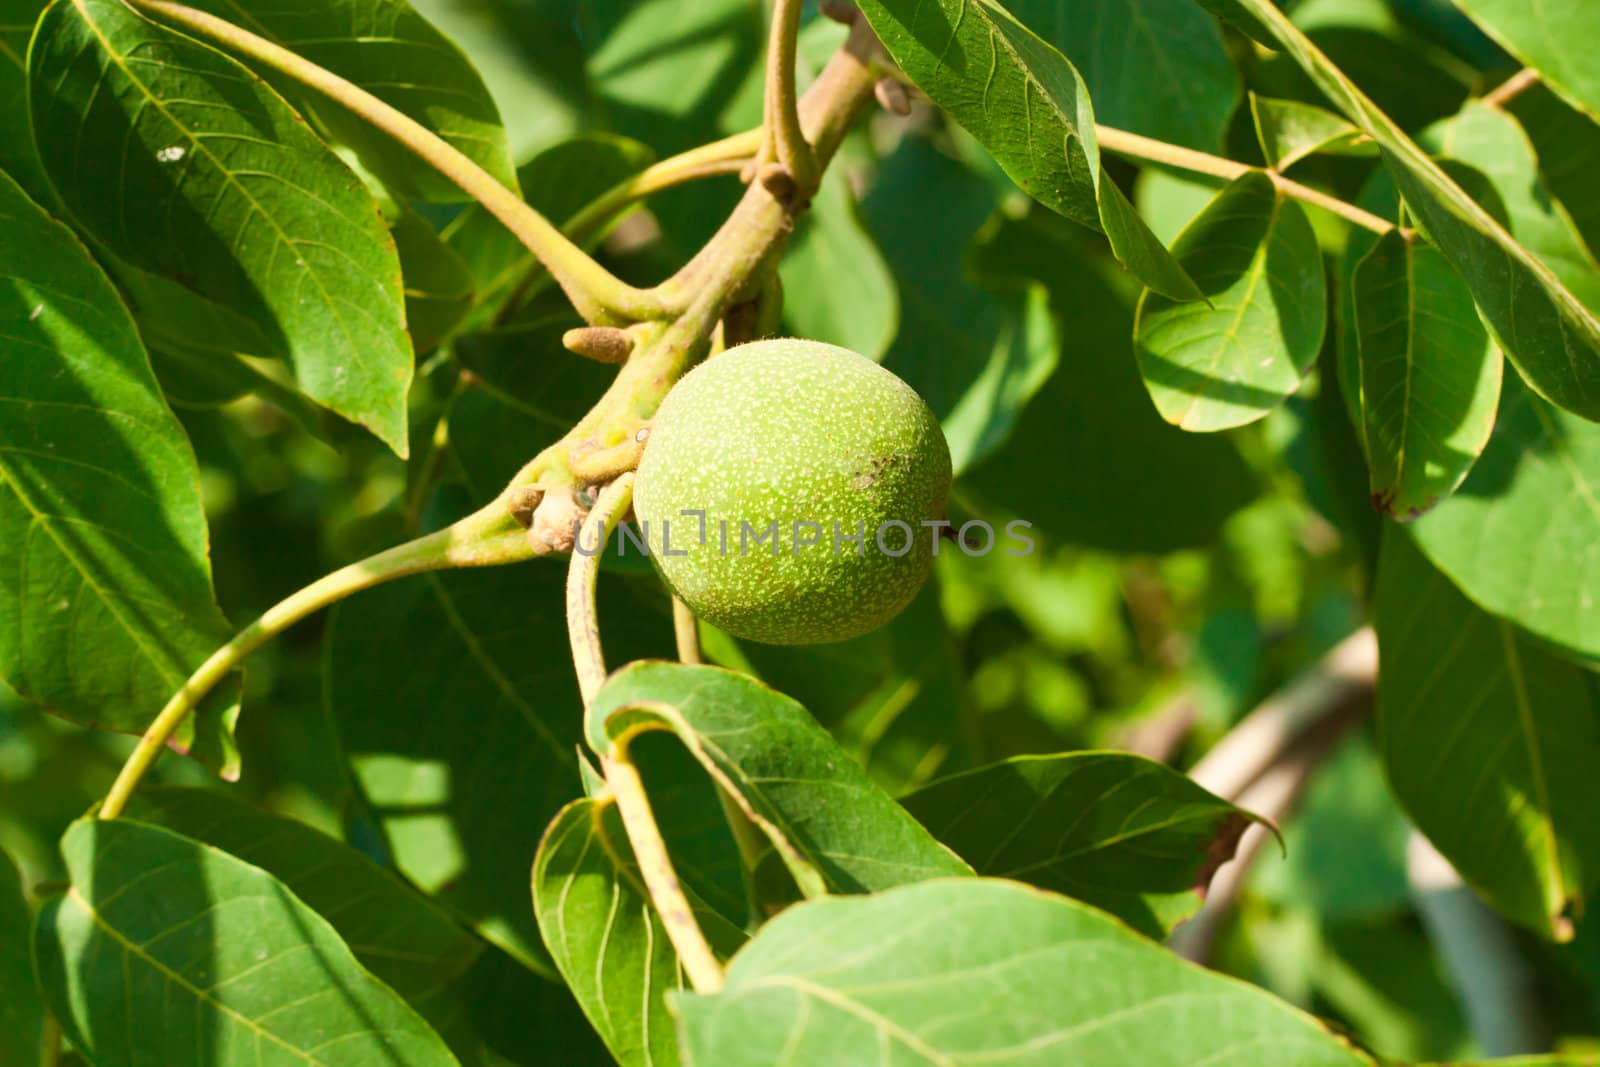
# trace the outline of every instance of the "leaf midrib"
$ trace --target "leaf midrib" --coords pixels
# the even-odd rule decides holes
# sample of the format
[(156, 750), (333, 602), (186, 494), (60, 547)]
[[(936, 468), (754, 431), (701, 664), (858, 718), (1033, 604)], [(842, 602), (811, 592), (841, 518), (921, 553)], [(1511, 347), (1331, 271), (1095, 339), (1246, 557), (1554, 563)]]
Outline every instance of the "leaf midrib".
[(68, 889), (68, 895), (80, 906), (95, 925), (120, 946), (125, 955), (140, 960), (174, 984), (259, 1037), (263, 1037), (314, 1067), (336, 1067), (332, 1062), (316, 1058), (311, 1054), (290, 1044), (276, 1034), (218, 1000), (154, 957), (145, 952), (142, 947), (126, 938), (102, 916), (98, 910), (74, 886)]

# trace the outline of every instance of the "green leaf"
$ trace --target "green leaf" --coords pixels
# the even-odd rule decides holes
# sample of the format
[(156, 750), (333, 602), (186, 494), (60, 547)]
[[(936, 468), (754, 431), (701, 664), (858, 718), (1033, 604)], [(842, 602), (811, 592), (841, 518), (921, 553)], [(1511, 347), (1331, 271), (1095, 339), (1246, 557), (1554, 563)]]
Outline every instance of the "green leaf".
[[(107, 278), (67, 228), (52, 220), (0, 173), (0, 258), (8, 275), (0, 279), (0, 329), (8, 354), (0, 367), (0, 561), (0, 673), (20, 694), (77, 722), (137, 733), (230, 631), (213, 596), (197, 463), (182, 428), (163, 400), (132, 321)], [(230, 777), (238, 773), (238, 755), (232, 740), (238, 686), (230, 683), (176, 736), (175, 747), (198, 755)]]
[(482, 953), (483, 945), (440, 908), (355, 849), (297, 821), (262, 810), (215, 789), (169, 788), (142, 789), (129, 805), (128, 817), (181, 834), (265, 870), (335, 929), (359, 962), (444, 1034), (462, 1010), (452, 987)]
[(618, 738), (643, 730), (665, 730), (675, 734), (766, 834), (807, 896), (827, 891), (870, 892), (911, 881), (971, 872), (965, 863), (936, 841), (888, 795), (882, 792), (799, 704), (745, 676), (717, 668), (650, 662), (630, 664), (613, 674), (586, 712), (586, 732), (591, 749), (607, 753)]
[(884, 163), (862, 206), (866, 220), (899, 285), (901, 310), (898, 333), (883, 362), (916, 389), (941, 420), (957, 474), (992, 453), (1012, 431), (1018, 409), (1042, 386), (1056, 362), (1060, 340), (1037, 287), (1026, 281), (996, 285), (984, 278), (977, 285), (962, 267), (968, 251), (994, 210), (994, 191), (986, 182), (940, 151), (925, 137), (906, 137)]
[(1157, 139), (1207, 151), (1217, 151), (1240, 98), (1239, 78), (1228, 55), (1216, 22), (1189, 0), (1009, 0), (1008, 9), (1035, 32), (1055, 46), (1083, 73), (1099, 121)]
[(1475, 101), (1468, 103), (1457, 116), (1425, 132), (1422, 143), (1437, 150), (1444, 158), (1469, 165), (1486, 178), (1503, 205), (1509, 230), (1522, 245), (1537, 256), (1588, 309), (1600, 309), (1600, 267), (1564, 208), (1555, 201), (1539, 173), (1539, 164), (1530, 141), (1514, 119), (1498, 109)]
[(928, 96), (978, 139), (1019, 187), (1048, 207), (1082, 225), (1108, 234), (1115, 255), (1146, 284), (1176, 299), (1199, 299), (1198, 291), (1102, 170), (1088, 90), (1076, 69), (1063, 56), (992, 0), (864, 0), (860, 7), (892, 57)]
[(1545, 83), (1596, 121), (1600, 121), (1600, 73), (1593, 61), (1592, 43), (1600, 38), (1600, 9), (1586, 0), (1540, 0), (1535, 4), (1524, 0), (1454, 0), (1490, 36), (1525, 65), (1536, 70)]
[(1600, 543), (1600, 428), (1549, 406), (1508, 376), (1491, 440), (1469, 478), (1453, 497), (1417, 523), (1412, 531), (1424, 553), (1476, 604), (1573, 653), (1600, 663), (1600, 567), (1596, 567), (1594, 546)]
[[(667, 1011), (666, 994), (686, 988), (675, 951), (648, 896), (616, 805), (583, 798), (564, 807), (542, 838), (533, 871), (533, 907), (550, 954), (590, 1020), (620, 1064), (630, 1067), (671, 1067), (679, 1062), (673, 1022)], [(720, 954), (729, 954), (745, 941), (745, 935), (689, 891), (697, 922)], [(669, 842), (675, 864), (681, 868), (683, 857)], [(653, 803), (659, 800), (655, 788), (650, 789)]]
[(302, 393), (244, 357), (225, 352), (198, 350), (186, 345), (153, 340), (149, 358), (163, 392), (176, 408), (215, 408), (252, 394), (270, 403), (292, 418), (311, 434), (334, 448), (345, 446), (357, 431), (312, 402)]
[(61, 843), (73, 887), (43, 910), (37, 929), (36, 958), (50, 1006), (73, 1042), (91, 1062), (166, 1067), (180, 1062), (248, 1066), (272, 1061), (338, 1067), (365, 1062), (422, 1067), (448, 1067), (457, 1063), (442, 1041), (396, 994), (364, 969), (332, 927), (269, 873), (229, 855), (166, 830), (128, 820), (89, 820), (73, 823)]
[(368, 191), (282, 100), (238, 63), (205, 45), (156, 25), (115, 0), (62, 0), (42, 20), (30, 57), (30, 104), (35, 137), (43, 163), (63, 200), (85, 230), (135, 267), (166, 277), (249, 318), (285, 351), (300, 387), (318, 402), (373, 431), (401, 457), (407, 452), (405, 400), (412, 373), (396, 251)]
[(811, 207), (800, 220), (779, 266), (784, 295), (784, 319), (795, 336), (836, 344), (876, 360), (883, 359), (900, 325), (899, 302), (896, 280), (861, 221), (843, 169), (830, 168)]
[(1173, 251), (1210, 302), (1175, 303), (1149, 291), (1140, 301), (1135, 329), (1140, 371), (1161, 416), (1188, 431), (1225, 430), (1260, 419), (1295, 392), (1321, 350), (1326, 320), (1326, 291), (1321, 252), (1302, 206), (1282, 195), (1268, 176), (1251, 171), (1222, 190), (1181, 235)]
[(468, 265), (438, 234), (428, 222), (415, 212), (405, 212), (391, 230), (402, 265), (406, 315), (413, 347), (420, 354), (433, 351), (464, 318), (473, 300), (475, 282)]
[(1264, 97), (1251, 93), (1251, 108), (1258, 139), (1268, 166), (1277, 171), (1285, 171), (1297, 162), (1316, 154), (1360, 156), (1376, 156), (1377, 150), (1371, 139), (1343, 118), (1321, 108), (1295, 100)]
[(1269, 28), (1278, 45), (1298, 64), (1341, 113), (1377, 143), (1409, 209), (1467, 283), (1485, 319), (1501, 347), (1529, 383), (1552, 402), (1591, 419), (1600, 420), (1600, 323), (1549, 270), (1418, 146), (1311, 42), (1270, 0), (1229, 0)]
[(1514, 99), (1510, 107), (1532, 143), (1537, 154), (1541, 176), (1579, 231), (1590, 250), (1600, 248), (1600, 197), (1594, 197), (1590, 180), (1600, 165), (1600, 125), (1566, 104), (1545, 86), (1535, 85)]
[(948, 1065), (1140, 1064), (1150, 1066), (1270, 1062), (1281, 1067), (1353, 1067), (1371, 1063), (1316, 1021), (1253, 986), (1194, 967), (1089, 907), (999, 879), (936, 880), (863, 898), (808, 901), (777, 916), (731, 962), (725, 987), (719, 994), (676, 997), (685, 1061), (698, 1064), (819, 1063), (933, 1063)]
[(903, 799), (905, 805), (935, 836), (971, 862), (980, 875), (1018, 879), (1108, 911), (1148, 937), (1162, 938), (1198, 908), (1213, 872), (1231, 857), (1250, 816), (1168, 767), (1137, 756), (1107, 752), (1079, 752), (1059, 755), (1019, 757), (935, 782)]
[[(422, 576), (367, 592), (338, 607), (326, 646), (325, 697), (358, 785), (383, 832), (396, 867), (420, 888), (530, 968), (552, 974), (528, 905), (527, 888), (538, 832), (581, 787), (575, 751), (582, 740), (581, 706), (569, 654), (562, 611), (565, 568), (542, 560), (522, 566)], [(609, 574), (598, 584), (607, 653), (618, 661), (672, 648), (670, 614), (657, 587), (647, 598)], [(403, 653), (407, 669), (395, 670), (395, 655)]]
[(645, 890), (615, 806), (582, 798), (563, 808), (542, 838), (532, 873), (533, 906), (546, 944), (559, 970), (617, 1061), (625, 1067), (672, 1067), (679, 1062), (673, 1024), (666, 1007), (666, 991), (683, 989), (684, 982), (675, 951)]
[[(496, 105), (474, 67), (454, 44), (404, 0), (341, 0), (313, 5), (235, 0), (199, 0), (196, 6), (274, 42), (378, 97), (442, 138), (507, 187), (517, 189), (510, 151)], [(336, 142), (352, 147), (370, 169), (398, 194), (442, 201), (466, 201), (470, 196), (402, 145), (338, 103), (287, 79), (275, 79), (281, 90), (301, 108), (317, 116)]]
[(986, 269), (1040, 279), (1047, 287), (1062, 336), (1071, 338), (1072, 352), (1020, 414), (1012, 438), (991, 457), (964, 475), (960, 484), (979, 503), (1033, 523), (1039, 533), (1056, 540), (1122, 552), (1163, 552), (1205, 543), (1214, 538), (1226, 518), (1257, 495), (1258, 484), (1231, 439), (1188, 434), (1166, 423), (1153, 407), (1138, 374), (1131, 346), (1134, 295), (1094, 271), (1075, 232), (1050, 216), (1037, 212), (1026, 221), (1004, 223), (978, 256)]
[(455, 397), (449, 409), (449, 446), (474, 499), (486, 499), (499, 492), (528, 459), (543, 447), (554, 442), (583, 416), (615, 376), (615, 368), (579, 357), (563, 348), (560, 341), (563, 330), (582, 323), (564, 306), (546, 320), (497, 331), (462, 336), (455, 345), (456, 354), (474, 376), (472, 386)]
[(1548, 937), (1570, 939), (1573, 919), (1600, 878), (1600, 826), (1592, 817), (1592, 780), (1600, 749), (1593, 723), (1600, 714), (1600, 697), (1585, 671), (1558, 658), (1504, 620), (1493, 617), (1469, 602), (1393, 527), (1386, 532), (1376, 591), (1376, 622), (1383, 665), (1377, 693), (1380, 750), (1393, 788), (1419, 829), (1480, 893), (1510, 918)]
[(0, 1062), (21, 1065), (37, 1063), (41, 1048), (45, 1013), (35, 975), (30, 948), (33, 917), (25, 897), (20, 873), (9, 855), (0, 850)]
[[(27, 93), (26, 56), (33, 26), (44, 6), (43, 0), (0, 0), (0, 100), (24, 101)], [(49, 203), (50, 185), (38, 163), (25, 106), (8, 106), (0, 109), (0, 169), (10, 174), (35, 201)]]
[(894, 795), (923, 784), (939, 772), (971, 766), (962, 666), (941, 608), (939, 582), (931, 579), (909, 607), (887, 625), (853, 641), (815, 646), (772, 646), (750, 642), (735, 646), (732, 638), (708, 631), (705, 649), (720, 665), (747, 672), (803, 704), (881, 787)]
[(1361, 379), (1361, 412), (1374, 506), (1398, 518), (1416, 519), (1450, 495), (1467, 475), (1489, 440), (1501, 387), (1503, 361), (1479, 319), (1469, 291), (1449, 262), (1435, 249), (1392, 232), (1381, 239), (1356, 269), (1353, 285)]
[(464, 52), (486, 84), (499, 109), (514, 160), (524, 160), (553, 143), (601, 120), (585, 69), (584, 41), (576, 0), (517, 7), (499, 3), (463, 5), (449, 0), (413, 0), (413, 6)]

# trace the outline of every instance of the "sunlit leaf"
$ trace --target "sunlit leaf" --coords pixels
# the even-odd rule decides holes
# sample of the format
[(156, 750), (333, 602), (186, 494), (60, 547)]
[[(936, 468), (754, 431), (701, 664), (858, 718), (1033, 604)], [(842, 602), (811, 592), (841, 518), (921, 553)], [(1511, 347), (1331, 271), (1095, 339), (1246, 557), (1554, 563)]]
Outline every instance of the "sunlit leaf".
[(1494, 618), (1468, 601), (1393, 527), (1386, 534), (1377, 587), (1376, 622), (1383, 662), (1378, 694), (1379, 745), (1394, 791), (1422, 832), (1476, 888), (1509, 917), (1549, 937), (1570, 938), (1573, 918), (1600, 879), (1600, 825), (1591, 818), (1593, 768), (1600, 757), (1600, 739), (1594, 729), (1600, 698), (1583, 670), (1558, 658), (1503, 619)]
[(611, 1052), (624, 1067), (649, 1064), (671, 1067), (679, 1062), (674, 1026), (665, 1003), (666, 992), (686, 987), (677, 955), (648, 897), (614, 805), (584, 799), (572, 802), (557, 815), (541, 842), (533, 870), (533, 907), (551, 956)]
[(911, 881), (970, 872), (966, 864), (938, 842), (869, 778), (800, 705), (747, 677), (716, 668), (637, 662), (613, 674), (588, 708), (586, 732), (590, 746), (598, 752), (609, 752), (618, 737), (642, 730), (666, 730), (676, 735), (717, 781), (739, 801), (767, 834), (807, 896), (826, 891), (869, 892)]
[[(404, 0), (340, 0), (312, 5), (266, 0), (199, 0), (193, 5), (262, 35), (378, 97), (445, 140), (503, 184), (517, 188), (510, 151), (495, 103), (477, 72), (459, 49)], [(357, 150), (365, 164), (397, 192), (437, 200), (467, 200), (469, 195), (405, 147), (341, 105), (295, 83), (283, 81), (283, 91), (327, 126), (334, 139)]]
[(156, 825), (218, 849), (265, 870), (332, 926), (362, 964), (450, 1040), (452, 1027), (464, 1024), (464, 1010), (454, 986), (479, 956), (484, 945), (444, 911), (352, 847), (298, 822), (261, 810), (218, 791), (167, 787), (141, 790), (129, 805), (130, 818)]
[(1239, 78), (1229, 58), (1216, 22), (1190, 0), (1009, 0), (1008, 9), (1037, 34), (1057, 47), (1083, 74), (1099, 121), (1151, 137), (1207, 151), (1217, 150), (1240, 97)]
[(1600, 309), (1600, 267), (1562, 204), (1556, 202), (1540, 173), (1540, 164), (1528, 139), (1515, 120), (1498, 109), (1472, 101), (1456, 116), (1424, 133), (1422, 142), (1448, 159), (1470, 165), (1490, 182), (1505, 210), (1508, 228), (1519, 242), (1538, 257), (1589, 310)]
[(1284, 171), (1303, 159), (1316, 154), (1376, 156), (1377, 150), (1371, 139), (1346, 120), (1321, 108), (1295, 100), (1270, 98), (1251, 94), (1251, 107), (1258, 139), (1268, 165), (1275, 170)]
[(45, 906), (38, 924), (36, 958), (49, 1004), (73, 1042), (92, 1062), (157, 1067), (193, 1062), (242, 1067), (273, 1061), (339, 1067), (371, 1061), (402, 1067), (448, 1067), (456, 1062), (438, 1035), (390, 989), (364, 970), (334, 929), (270, 874), (232, 856), (166, 830), (128, 820), (90, 820), (75, 822), (61, 841), (72, 888)]
[(1148, 936), (1159, 938), (1198, 909), (1213, 871), (1230, 857), (1250, 817), (1172, 769), (1137, 756), (1106, 752), (1082, 752), (1051, 756), (1021, 757), (936, 781), (904, 799), (903, 803), (935, 836), (971, 862), (979, 875), (1012, 878), (1055, 891), (1110, 912)]
[(133, 266), (161, 275), (250, 318), (284, 352), (303, 391), (338, 413), (369, 428), (403, 457), (407, 448), (405, 401), (412, 374), (412, 351), (406, 338), (398, 258), (369, 193), (284, 101), (240, 65), (210, 47), (154, 24), (117, 0), (69, 0), (48, 9), (30, 57), (30, 106), (35, 137), (45, 169), (79, 224)]
[(1269, 0), (1227, 0), (1270, 31), (1275, 41), (1303, 70), (1344, 116), (1374, 140), (1406, 203), (1428, 235), (1462, 275), (1500, 346), (1529, 382), (1546, 398), (1589, 419), (1600, 419), (1600, 321), (1576, 299), (1557, 277), (1435, 163)]
[(1456, 4), (1501, 45), (1540, 75), (1543, 80), (1569, 101), (1600, 122), (1600, 78), (1590, 45), (1600, 37), (1600, 8), (1584, 0), (1455, 0)]
[(1076, 69), (1056, 50), (992, 0), (866, 0), (860, 6), (890, 54), (923, 91), (976, 137), (1026, 193), (1075, 222), (1106, 233), (1116, 256), (1148, 286), (1176, 299), (1197, 299), (1199, 295), (1190, 279), (1154, 237), (1102, 168), (1088, 90)]
[(1401, 519), (1413, 519), (1433, 508), (1462, 482), (1488, 442), (1500, 393), (1503, 362), (1478, 317), (1469, 290), (1439, 251), (1393, 232), (1381, 239), (1357, 268), (1353, 281), (1361, 380), (1361, 410), (1374, 506)]
[(1252, 171), (1223, 190), (1182, 234), (1173, 250), (1210, 302), (1175, 303), (1150, 292), (1141, 300), (1135, 331), (1140, 370), (1157, 408), (1168, 421), (1190, 431), (1220, 431), (1260, 419), (1295, 392), (1321, 349), (1326, 319), (1326, 287), (1321, 254), (1308, 218), (1299, 204), (1282, 195), (1267, 176)]
[(676, 998), (685, 1057), (691, 1063), (937, 1063), (951, 1066), (1139, 1063), (1154, 1067), (1257, 1062), (1265, 1055), (1281, 1067), (1354, 1067), (1371, 1062), (1313, 1019), (1260, 990), (1190, 965), (1101, 913), (1058, 896), (997, 879), (936, 880), (862, 898), (835, 898), (802, 903), (775, 918), (731, 961), (724, 990), (712, 996), (686, 994)]
[(1453, 497), (1415, 525), (1414, 536), (1426, 555), (1475, 603), (1548, 641), (1600, 663), (1600, 567), (1596, 563), (1600, 529), (1600, 428), (1554, 408), (1507, 378), (1493, 436), (1469, 478)]
[(1162, 552), (1205, 543), (1216, 535), (1226, 518), (1256, 495), (1260, 487), (1231, 440), (1219, 435), (1192, 436), (1162, 420), (1140, 380), (1132, 347), (1134, 291), (1119, 289), (1092, 268), (1077, 237), (1064, 223), (1036, 212), (1028, 221), (1002, 226), (978, 256), (986, 270), (1003, 270), (1038, 279), (1049, 288), (1052, 310), (1070, 347), (1049, 380), (1022, 412), (1009, 442), (962, 478), (961, 486), (986, 507), (1033, 524), (1047, 539), (1120, 551)]
[[(140, 733), (168, 697), (231, 631), (214, 601), (197, 464), (184, 432), (162, 397), (135, 328), (108, 279), (66, 227), (50, 219), (0, 173), (0, 333), (7, 353), (0, 366), (0, 554), (0, 673), (20, 694), (77, 722)], [(227, 682), (202, 715), (183, 726), (174, 742), (230, 776), (238, 773), (238, 754), (231, 741), (238, 686)]]

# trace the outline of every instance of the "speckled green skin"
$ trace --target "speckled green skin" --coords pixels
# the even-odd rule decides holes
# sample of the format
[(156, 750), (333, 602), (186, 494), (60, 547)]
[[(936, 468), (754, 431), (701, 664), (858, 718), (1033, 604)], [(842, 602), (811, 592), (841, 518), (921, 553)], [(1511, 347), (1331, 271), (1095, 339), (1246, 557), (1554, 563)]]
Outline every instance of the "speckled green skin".
[[(657, 413), (637, 473), (633, 508), (649, 542), (653, 562), (666, 583), (698, 616), (738, 637), (774, 644), (808, 644), (846, 640), (880, 627), (908, 604), (929, 575), (936, 531), (920, 524), (944, 517), (952, 473), (948, 448), (935, 417), (915, 391), (890, 372), (850, 350), (811, 341), (783, 339), (751, 343), (728, 350), (696, 368), (674, 386)], [(897, 558), (880, 550), (874, 534), (892, 518), (908, 523), (915, 535), (909, 551)], [(796, 547), (795, 521), (815, 522), (823, 528), (819, 544)], [(907, 543), (903, 528), (884, 532), (884, 546), (896, 553)], [(775, 519), (779, 524), (776, 555), (770, 541), (755, 541)], [(866, 532), (860, 553), (844, 537), (855, 533), (860, 523)], [(699, 518), (688, 510), (707, 512), (704, 544)], [(837, 521), (841, 539), (835, 555), (833, 532)], [(802, 526), (801, 541), (815, 534)]]

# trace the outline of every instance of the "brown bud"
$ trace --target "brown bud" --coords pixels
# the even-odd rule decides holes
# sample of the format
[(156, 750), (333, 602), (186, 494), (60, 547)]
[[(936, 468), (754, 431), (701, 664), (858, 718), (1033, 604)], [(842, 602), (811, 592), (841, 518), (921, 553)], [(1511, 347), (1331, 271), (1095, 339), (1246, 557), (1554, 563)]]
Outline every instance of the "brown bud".
[(782, 163), (771, 162), (761, 166), (758, 171), (758, 178), (762, 184), (777, 200), (785, 202), (791, 199), (797, 191), (797, 186), (793, 176)]
[(634, 339), (627, 331), (613, 327), (588, 326), (567, 330), (562, 337), (563, 346), (572, 352), (601, 363), (614, 364), (625, 362), (634, 347)]
[(516, 487), (509, 492), (507, 499), (507, 507), (513, 518), (525, 529), (531, 528), (534, 513), (544, 496), (544, 490), (538, 486), (523, 485)]
[(910, 114), (911, 108), (909, 96), (903, 83), (892, 77), (883, 77), (874, 84), (874, 94), (879, 104), (886, 110), (894, 114), (903, 116)]

